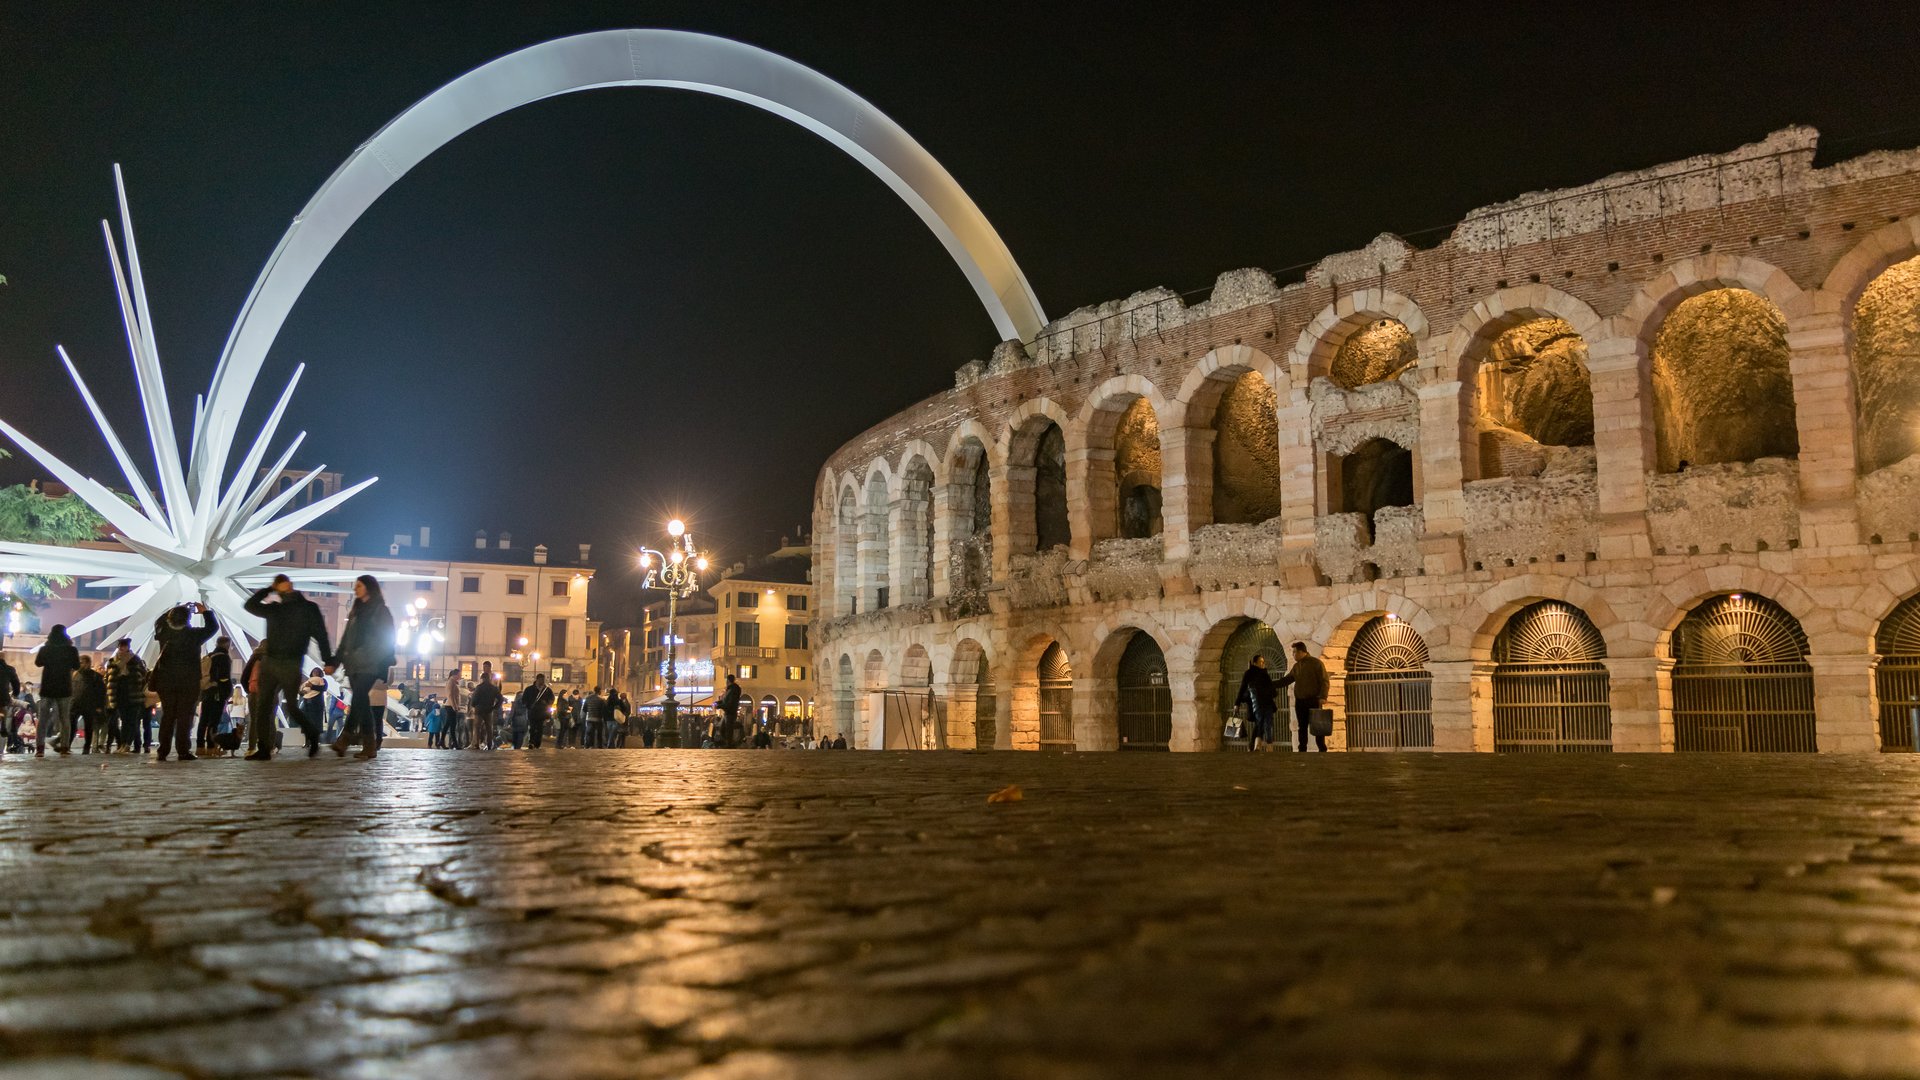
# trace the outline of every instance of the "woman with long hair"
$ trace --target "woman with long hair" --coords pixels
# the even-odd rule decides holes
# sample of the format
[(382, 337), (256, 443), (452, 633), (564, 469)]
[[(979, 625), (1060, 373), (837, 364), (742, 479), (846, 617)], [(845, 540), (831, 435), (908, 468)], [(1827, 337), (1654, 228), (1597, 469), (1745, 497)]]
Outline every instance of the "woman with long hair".
[(377, 580), (372, 575), (361, 575), (354, 582), (354, 598), (336, 654), (345, 667), (352, 696), (344, 730), (331, 747), (342, 757), (356, 732), (360, 732), (361, 748), (357, 758), (370, 760), (376, 756), (380, 739), (371, 698), (376, 684), (386, 679), (395, 661), (395, 625)]

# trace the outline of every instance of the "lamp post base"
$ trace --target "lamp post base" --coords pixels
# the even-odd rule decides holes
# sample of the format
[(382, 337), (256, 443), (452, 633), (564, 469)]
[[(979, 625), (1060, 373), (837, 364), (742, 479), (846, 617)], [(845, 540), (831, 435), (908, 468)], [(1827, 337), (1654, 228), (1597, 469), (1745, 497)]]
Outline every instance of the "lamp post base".
[(654, 747), (676, 748), (682, 745), (678, 714), (678, 702), (670, 697), (663, 703), (663, 714), (655, 734)]

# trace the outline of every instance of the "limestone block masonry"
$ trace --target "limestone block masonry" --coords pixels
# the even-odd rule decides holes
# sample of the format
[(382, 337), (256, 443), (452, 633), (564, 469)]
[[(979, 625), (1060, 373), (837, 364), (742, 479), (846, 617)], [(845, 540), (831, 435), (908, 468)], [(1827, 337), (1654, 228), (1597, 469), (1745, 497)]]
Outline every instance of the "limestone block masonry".
[(954, 747), (1215, 750), (1247, 659), (1304, 640), (1331, 672), (1336, 749), (1495, 751), (1911, 750), (1920, 719), (1920, 151), (1880, 152), (1815, 168), (1816, 131), (1793, 127), (1755, 144), (1484, 207), (1429, 249), (1384, 234), (1361, 250), (1329, 256), (1292, 284), (1253, 268), (1223, 273), (1204, 303), (1159, 288), (1075, 312), (960, 369), (953, 387), (880, 422), (831, 455), (813, 502), (818, 719), (857, 746), (881, 746), (883, 718), (913, 717)]

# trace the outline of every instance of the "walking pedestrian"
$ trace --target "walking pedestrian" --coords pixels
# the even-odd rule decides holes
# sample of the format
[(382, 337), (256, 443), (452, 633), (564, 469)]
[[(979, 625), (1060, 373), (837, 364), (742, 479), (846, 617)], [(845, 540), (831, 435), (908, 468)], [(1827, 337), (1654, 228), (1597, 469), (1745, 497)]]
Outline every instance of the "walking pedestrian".
[(42, 672), (34, 756), (43, 758), (50, 727), (54, 738), (56, 754), (64, 756), (70, 752), (74, 673), (79, 669), (80, 656), (73, 644), (64, 625), (55, 625), (48, 631), (46, 643), (36, 652), (34, 663)]
[[(1329, 680), (1323, 662), (1310, 655), (1305, 642), (1295, 641), (1292, 645), (1293, 663), (1289, 671), (1278, 683), (1282, 686), (1291, 684), (1293, 688), (1293, 703), (1297, 726), (1298, 752), (1306, 753), (1311, 714), (1322, 706), (1329, 690)], [(1315, 733), (1314, 737), (1321, 753), (1327, 752), (1326, 736)]]
[(531, 750), (540, 748), (544, 726), (552, 710), (554, 695), (544, 672), (536, 675), (534, 682), (525, 687), (518, 696), (516, 716), (524, 716), (524, 721), (516, 721), (513, 736), (514, 749), (522, 749), (523, 737)]
[[(370, 575), (362, 575), (354, 581), (354, 599), (335, 655), (345, 664), (351, 697), (346, 728), (332, 746), (337, 756), (343, 756), (357, 731), (362, 741), (358, 759), (364, 760), (376, 757), (380, 741), (379, 719), (374, 711), (376, 684), (383, 684), (395, 662), (396, 637), (392, 614), (386, 603), (377, 579)], [(383, 710), (386, 704), (383, 693), (378, 704)]]
[(601, 724), (605, 703), (600, 694), (600, 688), (596, 686), (579, 703), (579, 721), (583, 748), (596, 748), (600, 746)]
[(21, 693), (22, 688), (17, 671), (0, 656), (0, 754), (9, 749), (17, 749), (13, 722), (15, 697)]
[(325, 742), (325, 729), (328, 725), (327, 706), (328, 683), (323, 668), (315, 667), (310, 669), (307, 679), (301, 684), (299, 695), (299, 706), (304, 723), (302, 727), (322, 730)]
[(1267, 669), (1266, 656), (1255, 653), (1242, 679), (1235, 701), (1236, 707), (1245, 706), (1248, 712), (1248, 750), (1255, 751), (1263, 740), (1271, 747), (1273, 740), (1272, 732), (1278, 697), (1276, 686)]
[(576, 699), (569, 692), (561, 692), (557, 697), (554, 705), (556, 730), (555, 737), (555, 745), (557, 749), (565, 749), (569, 744), (575, 723), (576, 709)]
[(731, 748), (737, 745), (740, 730), (737, 716), (742, 696), (742, 691), (737, 682), (736, 676), (730, 673), (726, 677), (726, 687), (721, 703), (721, 708), (724, 718), (720, 733), (720, 742), (723, 747)]
[(233, 677), (230, 639), (223, 635), (217, 638), (213, 649), (203, 660), (202, 692), (199, 707), (199, 719), (196, 742), (198, 750), (211, 754), (219, 749), (213, 739), (224, 720), (227, 701), (231, 700), (233, 689)]
[(460, 749), (464, 744), (465, 734), (463, 730), (463, 708), (465, 701), (465, 690), (459, 669), (455, 667), (449, 670), (446, 686), (446, 696), (443, 706), (443, 729), (442, 748)]
[(156, 637), (161, 650), (154, 666), (153, 684), (161, 699), (161, 720), (157, 759), (164, 762), (174, 752), (181, 761), (196, 760), (191, 748), (194, 719), (202, 694), (203, 675), (200, 652), (217, 631), (204, 604), (190, 603), (173, 607), (161, 618)]
[[(74, 723), (84, 727), (83, 754), (91, 754), (96, 733), (101, 733), (103, 753), (107, 742), (102, 728), (110, 725), (106, 718), (107, 687), (101, 673), (95, 667), (91, 654), (81, 654), (80, 666), (75, 675)], [(4, 697), (4, 687), (0, 685), (0, 697)], [(4, 682), (4, 676), (0, 674), (0, 682)]]
[(323, 615), (317, 605), (293, 588), (291, 580), (283, 573), (247, 600), (244, 610), (266, 621), (266, 634), (250, 665), (253, 669), (249, 692), (250, 712), (248, 760), (270, 760), (274, 749), (277, 729), (273, 722), (274, 708), (283, 701), (289, 719), (298, 719), (307, 737), (308, 757), (317, 755), (320, 745), (320, 730), (308, 722), (298, 703), (297, 690), (302, 681), (300, 667), (309, 647), (316, 647), (327, 670), (336, 666)]
[(503, 696), (491, 661), (485, 661), (480, 674), (468, 697), (472, 728), (470, 748), (492, 750), (497, 748), (497, 727)]
[[(131, 650), (131, 638), (122, 638), (116, 644), (116, 650), (109, 660), (105, 677), (108, 689), (108, 735), (118, 743), (123, 752), (131, 752), (137, 744), (137, 727), (144, 722), (145, 699), (148, 670), (143, 660)], [(112, 748), (110, 744), (105, 750), (110, 753)]]
[(609, 729), (610, 737), (610, 745), (620, 748), (625, 748), (627, 740), (627, 727), (632, 715), (630, 706), (626, 698), (615, 689), (609, 687), (606, 703), (603, 709)]
[(428, 748), (441, 748), (444, 730), (445, 712), (437, 694), (430, 694), (423, 711), (423, 725), (428, 736), (427, 743)]

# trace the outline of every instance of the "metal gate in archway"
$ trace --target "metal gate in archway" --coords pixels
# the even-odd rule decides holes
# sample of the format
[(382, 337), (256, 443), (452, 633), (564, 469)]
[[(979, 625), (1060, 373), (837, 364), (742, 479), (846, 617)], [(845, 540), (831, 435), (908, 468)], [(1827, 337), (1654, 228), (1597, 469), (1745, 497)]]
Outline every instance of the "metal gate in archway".
[(1920, 733), (1920, 594), (1902, 601), (1883, 623), (1875, 638), (1875, 650), (1881, 656), (1875, 670), (1876, 694), (1879, 704), (1879, 731), (1882, 752), (1913, 752), (1916, 748), (1916, 735)]
[(1117, 675), (1119, 749), (1124, 750), (1169, 750), (1171, 737), (1171, 693), (1164, 654), (1150, 634), (1135, 631), (1120, 659)]
[(1602, 637), (1581, 609), (1560, 601), (1542, 601), (1524, 608), (1511, 617), (1494, 641), (1493, 706), (1495, 752), (1506, 753), (1606, 752), (1612, 751), (1608, 672), (1603, 663), (1606, 648)]
[(1065, 751), (1074, 749), (1072, 710), (1073, 673), (1062, 648), (1056, 641), (1044, 652), (1037, 666), (1039, 709), (1039, 746), (1042, 751)]
[(1434, 741), (1431, 708), (1432, 677), (1426, 666), (1430, 655), (1420, 635), (1403, 621), (1391, 616), (1377, 616), (1359, 629), (1346, 657), (1345, 710), (1348, 750), (1386, 750), (1431, 749)]
[(1776, 752), (1814, 752), (1816, 748), (1812, 668), (1805, 660), (1809, 643), (1796, 619), (1776, 603), (1764, 597), (1738, 593), (1712, 598), (1690, 612), (1675, 630), (1672, 639), (1675, 748), (1679, 751)]

